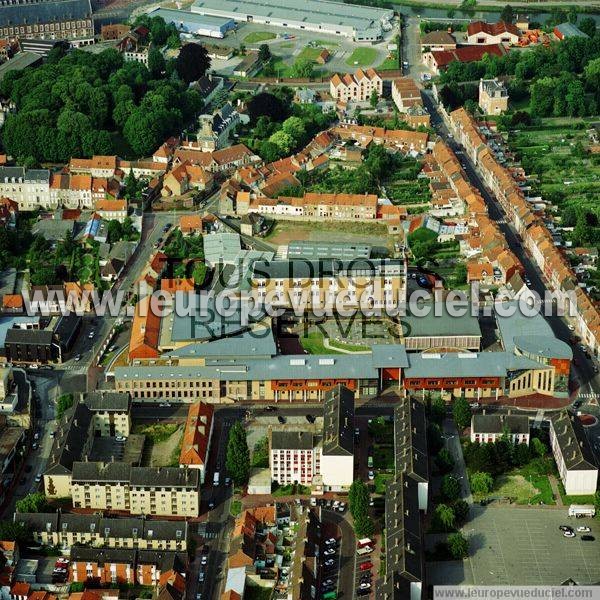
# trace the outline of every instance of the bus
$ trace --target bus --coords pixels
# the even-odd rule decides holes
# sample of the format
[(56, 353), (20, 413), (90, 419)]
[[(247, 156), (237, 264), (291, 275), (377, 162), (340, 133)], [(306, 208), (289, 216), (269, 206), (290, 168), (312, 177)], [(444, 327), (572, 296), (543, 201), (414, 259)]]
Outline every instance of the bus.
[(568, 511), (568, 516), (571, 517), (573, 516), (577, 518), (586, 517), (594, 517), (596, 513), (595, 507), (592, 505), (579, 505), (571, 504)]
[(322, 595), (323, 600), (336, 600), (337, 596), (336, 591), (331, 591), (326, 593)]
[(373, 546), (374, 542), (369, 538), (362, 538), (357, 541), (357, 547), (360, 548), (368, 546)]
[(373, 548), (369, 546), (364, 547), (358, 548), (356, 552), (358, 556), (361, 556), (369, 554), (372, 552), (373, 552)]

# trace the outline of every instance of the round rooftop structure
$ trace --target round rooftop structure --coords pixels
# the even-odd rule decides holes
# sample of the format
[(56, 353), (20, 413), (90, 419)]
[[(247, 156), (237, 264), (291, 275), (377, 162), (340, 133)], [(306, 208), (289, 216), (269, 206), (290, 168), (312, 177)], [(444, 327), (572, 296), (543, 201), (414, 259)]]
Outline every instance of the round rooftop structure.
[(565, 359), (572, 360), (573, 356), (571, 347), (566, 343), (554, 337), (534, 335), (528, 336), (515, 336), (514, 341), (515, 347), (523, 354), (529, 356), (536, 356), (548, 359)]

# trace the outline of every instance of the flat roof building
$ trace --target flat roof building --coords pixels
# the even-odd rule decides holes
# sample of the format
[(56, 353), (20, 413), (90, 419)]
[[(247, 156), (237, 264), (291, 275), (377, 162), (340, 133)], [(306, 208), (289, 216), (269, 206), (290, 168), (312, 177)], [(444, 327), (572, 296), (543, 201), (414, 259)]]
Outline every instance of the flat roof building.
[(188, 11), (162, 8), (159, 8), (149, 13), (150, 17), (162, 17), (167, 24), (171, 23), (175, 25), (180, 32), (193, 34), (201, 36), (220, 38), (224, 37), (227, 31), (235, 27), (235, 21), (231, 18), (227, 18), (203, 15)]
[(351, 11), (342, 3), (323, 0), (309, 0), (296, 4), (283, 3), (279, 0), (260, 0), (256, 1), (236, 0), (196, 0), (191, 9), (192, 13), (230, 18), (240, 22), (248, 22), (311, 31), (348, 37), (358, 41), (376, 41), (382, 39), (385, 31), (391, 29), (390, 22), (394, 15), (393, 10), (354, 5)]

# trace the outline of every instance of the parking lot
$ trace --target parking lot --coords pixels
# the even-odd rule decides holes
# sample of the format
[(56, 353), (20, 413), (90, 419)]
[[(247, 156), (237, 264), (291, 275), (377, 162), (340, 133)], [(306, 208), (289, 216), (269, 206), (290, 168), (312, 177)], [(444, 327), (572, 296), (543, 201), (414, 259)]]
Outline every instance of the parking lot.
[[(570, 578), (580, 585), (591, 585), (600, 581), (600, 523), (593, 519), (576, 519), (567, 517), (567, 508), (557, 510), (538, 508), (490, 508), (472, 507), (473, 518), (463, 527), (463, 533), (469, 538), (471, 547), (470, 556), (467, 560), (430, 563), (427, 568), (431, 584), (520, 585), (558, 585)], [(596, 541), (582, 541), (580, 532), (572, 539), (565, 537), (559, 529), (559, 525), (568, 525), (574, 528), (587, 525)]]

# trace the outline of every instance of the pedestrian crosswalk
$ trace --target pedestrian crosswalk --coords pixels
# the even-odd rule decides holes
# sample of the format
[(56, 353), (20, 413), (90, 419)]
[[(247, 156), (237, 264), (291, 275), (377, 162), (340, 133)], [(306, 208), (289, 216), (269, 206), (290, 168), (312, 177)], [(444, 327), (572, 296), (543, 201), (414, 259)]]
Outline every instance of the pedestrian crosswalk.
[(591, 392), (589, 393), (582, 393), (578, 394), (578, 398), (581, 399), (598, 399), (600, 396), (600, 394), (595, 392)]

